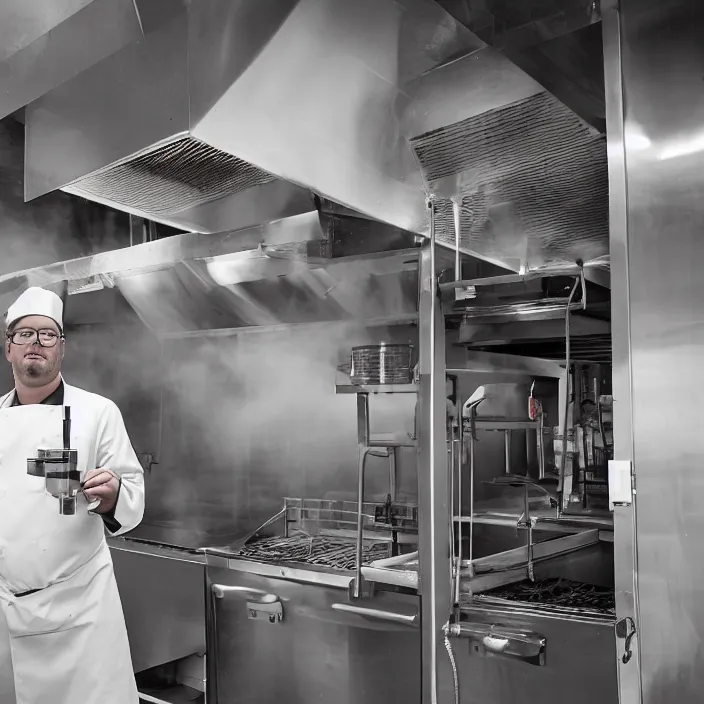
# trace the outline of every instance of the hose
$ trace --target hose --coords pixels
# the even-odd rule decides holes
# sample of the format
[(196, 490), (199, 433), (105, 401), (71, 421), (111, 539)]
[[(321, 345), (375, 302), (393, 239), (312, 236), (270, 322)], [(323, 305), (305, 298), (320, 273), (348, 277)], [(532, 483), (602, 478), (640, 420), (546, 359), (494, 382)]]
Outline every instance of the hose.
[(458, 673), (454, 653), (449, 635), (449, 623), (444, 626), (444, 643), (449, 659), (452, 671), (454, 692), (454, 700), (455, 704), (460, 704), (459, 691), (459, 684)]

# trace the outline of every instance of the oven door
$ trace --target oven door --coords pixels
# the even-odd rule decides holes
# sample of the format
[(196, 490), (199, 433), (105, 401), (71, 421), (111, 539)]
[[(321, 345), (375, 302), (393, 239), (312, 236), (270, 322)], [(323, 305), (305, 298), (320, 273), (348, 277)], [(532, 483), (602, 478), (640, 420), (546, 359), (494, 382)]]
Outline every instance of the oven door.
[(208, 647), (209, 657), (208, 704), (269, 704), (278, 700), (290, 704), (360, 704), (387, 704), (398, 701), (420, 704), (420, 670), (419, 601), (417, 596), (385, 592), (351, 603), (346, 590), (322, 584), (310, 584), (266, 577), (225, 568), (208, 567), (206, 583)]
[[(618, 687), (615, 663), (616, 649), (613, 618), (570, 614), (561, 610), (507, 602), (502, 604), (463, 606), (461, 624), (466, 637), (452, 637), (451, 642), (458, 672), (461, 704), (514, 704), (518, 702), (539, 702), (543, 704), (618, 704)], [(444, 703), (453, 701), (452, 676), (448, 659), (442, 659), (440, 680)], [(513, 641), (511, 634), (519, 633), (530, 637)], [(512, 647), (503, 648), (508, 641)]]

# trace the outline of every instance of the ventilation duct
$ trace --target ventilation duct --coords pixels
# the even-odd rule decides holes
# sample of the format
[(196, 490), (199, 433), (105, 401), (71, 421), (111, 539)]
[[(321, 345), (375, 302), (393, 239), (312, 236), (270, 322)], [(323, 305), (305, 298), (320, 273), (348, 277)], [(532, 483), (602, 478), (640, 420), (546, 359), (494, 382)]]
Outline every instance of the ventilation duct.
[(404, 229), (426, 228), (426, 217), (420, 176), (393, 113), (402, 94), (398, 85), (467, 50), (474, 36), (433, 3), (426, 0), (372, 0), (320, 2), (316, 0), (214, 0), (182, 3), (177, 0), (137, 1), (140, 7), (149, 5), (154, 30), (122, 51), (37, 100), (26, 109), (26, 199), (31, 199), (57, 188), (173, 226), (201, 232), (215, 232), (294, 215), (311, 209), (308, 188)]
[[(302, 323), (383, 319), (387, 322), (410, 322), (416, 318), (418, 248), (382, 252), (367, 251), (349, 257), (340, 243), (331, 243), (322, 219), (313, 211), (242, 231), (212, 234), (186, 233), (139, 245), (54, 264), (0, 277), (0, 302), (7, 307), (21, 291), (32, 285), (66, 291), (66, 320), (69, 325), (92, 323), (109, 322), (114, 312), (114, 297), (118, 291), (149, 329), (160, 337), (207, 333), (225, 329)], [(101, 321), (96, 310), (103, 310), (106, 317)], [(339, 256), (327, 256), (332, 250)], [(96, 300), (97, 306), (85, 302)]]
[[(309, 211), (311, 191), (366, 216), (424, 236), (430, 228), (425, 200), (428, 190), (439, 200), (439, 242), (454, 246), (453, 199), (459, 203), (462, 251), (516, 271), (581, 258), (586, 262), (606, 253), (605, 149), (603, 139), (503, 55), (487, 45), (431, 0), (271, 0), (266, 3), (232, 0), (180, 3), (175, 0), (150, 0), (153, 22), (145, 26), (145, 37), (42, 97), (26, 109), (26, 197), (30, 199), (58, 188), (182, 228), (213, 233)], [(168, 20), (158, 21), (160, 11), (173, 13), (175, 5), (184, 9)], [(223, 178), (205, 177), (211, 168)]]
[(492, 47), (502, 52), (514, 63), (538, 81), (549, 91), (602, 133), (605, 133), (605, 100), (602, 32), (600, 23), (601, 12), (599, 0), (461, 0), (438, 0), (450, 13)]
[[(0, 120), (91, 66), (125, 47), (142, 36), (142, 28), (135, 0), (1, 0), (0, 5)], [(82, 41), (75, 41), (78, 35)]]
[[(429, 191), (437, 196), (436, 230), (439, 240), (454, 247), (456, 221), (460, 226), (460, 245), (463, 250), (520, 272), (579, 261), (590, 263), (608, 254), (608, 186), (605, 138), (533, 81), (517, 79), (523, 74), (502, 56), (506, 68), (498, 74), (484, 73), (484, 79), (498, 81), (507, 102), (493, 107), (495, 86), (476, 86), (478, 67), (487, 62), (481, 56), (487, 49), (436, 70), (420, 80), (417, 91), (418, 107), (410, 114), (408, 130), (415, 135), (410, 139)], [(450, 86), (469, 85), (471, 90), (461, 94)], [(433, 106), (426, 110), (417, 109), (422, 105)], [(491, 63), (498, 65), (496, 54)]]

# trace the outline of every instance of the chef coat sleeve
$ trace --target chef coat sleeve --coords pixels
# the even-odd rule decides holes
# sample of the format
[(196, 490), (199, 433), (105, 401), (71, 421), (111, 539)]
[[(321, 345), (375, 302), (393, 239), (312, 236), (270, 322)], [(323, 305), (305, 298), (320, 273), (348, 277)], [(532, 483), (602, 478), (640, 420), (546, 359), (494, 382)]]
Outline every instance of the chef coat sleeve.
[(120, 411), (114, 403), (109, 401), (102, 413), (98, 424), (97, 455), (97, 468), (107, 468), (120, 477), (120, 486), (117, 502), (110, 520), (104, 521), (106, 527), (112, 535), (119, 535), (135, 528), (143, 519), (145, 494), (144, 481), (144, 473), (132, 446)]

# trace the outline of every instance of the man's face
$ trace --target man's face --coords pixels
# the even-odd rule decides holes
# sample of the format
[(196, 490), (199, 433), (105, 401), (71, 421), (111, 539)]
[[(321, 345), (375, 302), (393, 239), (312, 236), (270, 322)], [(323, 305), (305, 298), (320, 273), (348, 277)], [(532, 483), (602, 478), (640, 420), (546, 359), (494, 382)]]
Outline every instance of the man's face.
[[(57, 336), (61, 335), (58, 325), (52, 319), (42, 316), (28, 316), (16, 322), (8, 333), (19, 333), (18, 340), (29, 339), (32, 344), (16, 344), (6, 338), (6, 358), (11, 363), (15, 377), (28, 387), (40, 387), (50, 383), (59, 375), (64, 352), (65, 341), (59, 338), (53, 347), (39, 344), (35, 331), (53, 331)], [(44, 333), (43, 337), (49, 339), (49, 335)]]

